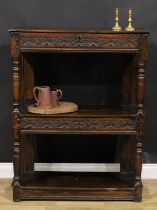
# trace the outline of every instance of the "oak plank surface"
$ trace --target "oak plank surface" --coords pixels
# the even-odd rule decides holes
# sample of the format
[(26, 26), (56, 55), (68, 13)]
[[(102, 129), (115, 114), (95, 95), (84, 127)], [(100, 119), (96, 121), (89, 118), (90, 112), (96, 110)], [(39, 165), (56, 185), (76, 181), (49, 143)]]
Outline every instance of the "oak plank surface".
[(11, 179), (0, 179), (0, 210), (15, 210), (13, 209), (20, 210), (67, 210), (65, 209), (72, 210), (91, 210), (111, 210), (117, 208), (115, 209), (128, 210), (155, 210), (157, 205), (157, 180), (145, 180), (143, 181), (144, 185), (143, 194), (143, 200), (141, 203), (133, 202), (121, 202), (105, 201), (107, 202), (99, 201), (97, 202), (93, 201), (89, 202), (77, 201), (63, 201), (29, 201), (17, 202), (13, 202), (12, 197)]

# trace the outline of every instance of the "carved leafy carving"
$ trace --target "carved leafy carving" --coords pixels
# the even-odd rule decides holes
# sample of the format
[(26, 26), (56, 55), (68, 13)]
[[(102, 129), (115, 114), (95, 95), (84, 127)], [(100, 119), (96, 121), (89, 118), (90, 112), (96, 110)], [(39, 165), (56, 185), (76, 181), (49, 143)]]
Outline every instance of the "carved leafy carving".
[(34, 36), (22, 36), (20, 39), (20, 40), (19, 44), (21, 48), (59, 48), (63, 47), (66, 48), (71, 47), (100, 48), (126, 48), (137, 48), (138, 46), (138, 41), (137, 37), (111, 37), (96, 37), (98, 36), (92, 37), (86, 37), (78, 38), (78, 36), (72, 36), (58, 37), (54, 37), (53, 35), (49, 37), (45, 36), (36, 36), (32, 35)]

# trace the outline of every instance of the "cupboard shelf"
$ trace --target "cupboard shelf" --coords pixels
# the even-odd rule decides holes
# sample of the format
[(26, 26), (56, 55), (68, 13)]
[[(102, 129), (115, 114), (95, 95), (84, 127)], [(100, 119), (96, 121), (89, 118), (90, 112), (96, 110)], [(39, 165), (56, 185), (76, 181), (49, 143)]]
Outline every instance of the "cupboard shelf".
[[(120, 196), (125, 195), (125, 200), (130, 200), (134, 199), (135, 185), (135, 180), (133, 175), (127, 176), (127, 177), (117, 172), (115, 173), (111, 173), (107, 172), (107, 173), (102, 172), (98, 173), (92, 172), (94, 173), (88, 172), (90, 173), (80, 172), (39, 172), (39, 171), (32, 174), (25, 174), (21, 179), (22, 199), (27, 200), (31, 199), (36, 200), (40, 199), (51, 200), (93, 200), (120, 200), (123, 198)], [(43, 191), (46, 193), (45, 195)], [(31, 190), (31, 195), (30, 193)]]
[(101, 106), (91, 105), (79, 105), (79, 107), (78, 111), (70, 113), (61, 114), (51, 115), (45, 115), (29, 113), (27, 112), (27, 108), (21, 108), (20, 111), (20, 116), (23, 117), (33, 117), (31, 116), (39, 117), (43, 117), (45, 118), (50, 117), (54, 118), (61, 117), (82, 117), (80, 118), (89, 117), (136, 117), (137, 115), (137, 111), (138, 111), (136, 106), (129, 106), (124, 105), (120, 106), (105, 106), (99, 105)]
[(78, 111), (72, 113), (52, 115), (48, 115), (34, 114), (28, 113), (26, 109), (22, 111), (22, 109), (20, 114), (21, 118), (21, 133), (31, 133), (35, 134), (40, 133), (69, 134), (75, 134), (79, 133), (86, 134), (96, 134), (94, 133), (101, 134), (130, 134), (135, 135), (136, 133), (137, 109), (128, 107), (116, 107), (110, 108), (112, 107), (96, 106), (80, 106)]

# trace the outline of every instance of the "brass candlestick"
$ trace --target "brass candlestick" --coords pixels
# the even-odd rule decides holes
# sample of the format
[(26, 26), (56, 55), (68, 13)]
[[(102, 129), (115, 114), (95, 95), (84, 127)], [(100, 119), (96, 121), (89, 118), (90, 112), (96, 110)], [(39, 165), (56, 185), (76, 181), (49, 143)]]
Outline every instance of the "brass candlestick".
[(115, 24), (112, 28), (113, 31), (121, 31), (122, 29), (123, 28), (119, 26), (119, 8), (115, 8)]
[(132, 10), (130, 7), (128, 10), (128, 26), (124, 29), (127, 31), (134, 31), (135, 29), (136, 28), (132, 27)]

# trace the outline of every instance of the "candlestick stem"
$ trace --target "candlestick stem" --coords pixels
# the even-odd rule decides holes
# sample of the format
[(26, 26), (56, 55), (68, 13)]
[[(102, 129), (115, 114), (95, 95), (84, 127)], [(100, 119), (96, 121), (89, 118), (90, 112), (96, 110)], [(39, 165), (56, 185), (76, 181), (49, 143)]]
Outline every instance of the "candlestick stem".
[(124, 29), (127, 31), (134, 31), (135, 29), (132, 25), (132, 10), (130, 7), (128, 10), (128, 26)]
[(115, 8), (115, 24), (112, 28), (113, 31), (121, 31), (122, 29), (123, 28), (119, 26), (119, 8)]

